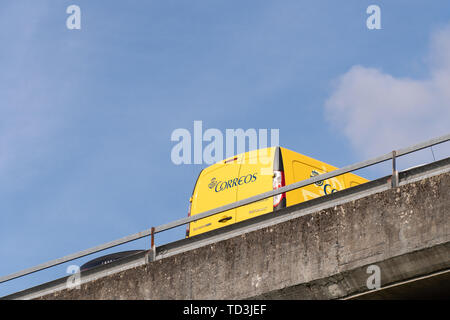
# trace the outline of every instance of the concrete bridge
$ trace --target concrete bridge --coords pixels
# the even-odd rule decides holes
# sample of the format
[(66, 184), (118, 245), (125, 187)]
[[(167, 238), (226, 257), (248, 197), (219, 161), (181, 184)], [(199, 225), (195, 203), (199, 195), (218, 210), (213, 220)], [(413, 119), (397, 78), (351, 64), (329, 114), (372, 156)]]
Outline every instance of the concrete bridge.
[[(305, 203), (192, 238), (178, 241), (157, 247), (155, 260), (147, 252), (81, 273), (82, 282), (79, 289), (67, 289), (65, 277), (6, 297), (6, 299), (381, 299), (404, 298), (449, 298), (450, 292), (450, 157), (434, 163), (399, 173), (399, 187), (391, 188), (390, 176)], [(368, 289), (367, 282), (376, 275), (367, 272), (379, 268), (380, 288)]]

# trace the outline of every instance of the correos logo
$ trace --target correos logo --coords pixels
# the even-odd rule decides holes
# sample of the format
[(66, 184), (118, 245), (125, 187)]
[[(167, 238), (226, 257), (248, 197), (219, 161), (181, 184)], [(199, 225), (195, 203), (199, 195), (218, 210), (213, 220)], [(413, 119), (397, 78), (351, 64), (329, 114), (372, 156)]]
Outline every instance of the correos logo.
[[(324, 181), (319, 181), (314, 184), (320, 187), (323, 186), (323, 188), (325, 195), (327, 195), (331, 193), (337, 192), (338, 190), (334, 188), (328, 183), (324, 185)], [(315, 170), (312, 170), (310, 176), (310, 178), (320, 175), (318, 174), (320, 173)]]
[[(310, 178), (315, 177), (313, 176), (318, 176), (319, 174), (320, 173), (315, 170), (312, 170), (311, 175), (310, 173)], [(315, 183), (317, 186), (321, 186), (323, 185), (323, 181), (319, 181)]]
[(208, 185), (209, 189), (214, 189), (215, 192), (218, 192), (241, 185), (248, 184), (253, 182), (256, 181), (257, 177), (257, 173), (253, 173), (253, 174), (244, 175), (238, 178), (231, 179), (227, 181), (217, 181), (217, 179), (216, 178), (212, 178), (210, 183)]

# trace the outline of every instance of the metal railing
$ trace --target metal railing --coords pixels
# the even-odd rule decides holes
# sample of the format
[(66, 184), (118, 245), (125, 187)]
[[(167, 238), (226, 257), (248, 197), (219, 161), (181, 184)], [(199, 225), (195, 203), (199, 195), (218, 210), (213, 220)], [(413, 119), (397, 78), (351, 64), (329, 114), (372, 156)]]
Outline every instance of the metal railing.
[(233, 209), (265, 199), (271, 197), (331, 178), (389, 160), (392, 160), (392, 187), (398, 187), (398, 172), (396, 168), (396, 158), (414, 152), (445, 142), (450, 140), (450, 134), (449, 134), (408, 147), (393, 151), (384, 155), (368, 160), (360, 162), (298, 182), (254, 196), (188, 217), (155, 227), (109, 242), (72, 254), (5, 276), (0, 277), (0, 283), (4, 282), (36, 272), (98, 252), (149, 236), (151, 236), (150, 260), (154, 260), (156, 253), (154, 238), (155, 234), (174, 228), (229, 210)]

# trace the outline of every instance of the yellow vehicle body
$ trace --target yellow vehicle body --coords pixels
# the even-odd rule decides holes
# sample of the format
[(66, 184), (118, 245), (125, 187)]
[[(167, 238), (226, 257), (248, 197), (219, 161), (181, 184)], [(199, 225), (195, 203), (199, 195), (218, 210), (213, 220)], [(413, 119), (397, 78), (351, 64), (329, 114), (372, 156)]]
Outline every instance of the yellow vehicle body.
[[(273, 147), (251, 151), (237, 155), (212, 165), (201, 172), (197, 180), (190, 202), (190, 212), (191, 216), (272, 190), (285, 185), (308, 179), (314, 176), (329, 172), (338, 169), (333, 166), (282, 147)], [(193, 236), (274, 211), (367, 182), (369, 181), (352, 173), (348, 173), (291, 191), (277, 197), (272, 197), (227, 211), (190, 223), (187, 229), (186, 237)]]

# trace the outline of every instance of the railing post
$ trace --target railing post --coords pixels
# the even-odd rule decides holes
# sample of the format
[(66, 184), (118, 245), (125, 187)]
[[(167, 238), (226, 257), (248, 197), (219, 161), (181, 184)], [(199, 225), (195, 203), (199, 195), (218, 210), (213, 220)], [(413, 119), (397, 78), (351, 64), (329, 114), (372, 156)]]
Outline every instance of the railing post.
[(155, 227), (152, 227), (151, 230), (151, 247), (149, 251), (148, 259), (148, 263), (149, 262), (155, 261), (156, 255), (156, 250), (154, 238), (155, 231)]
[(396, 150), (392, 151), (392, 174), (391, 183), (391, 187), (394, 188), (398, 187), (399, 183), (399, 177), (398, 172), (396, 168)]

